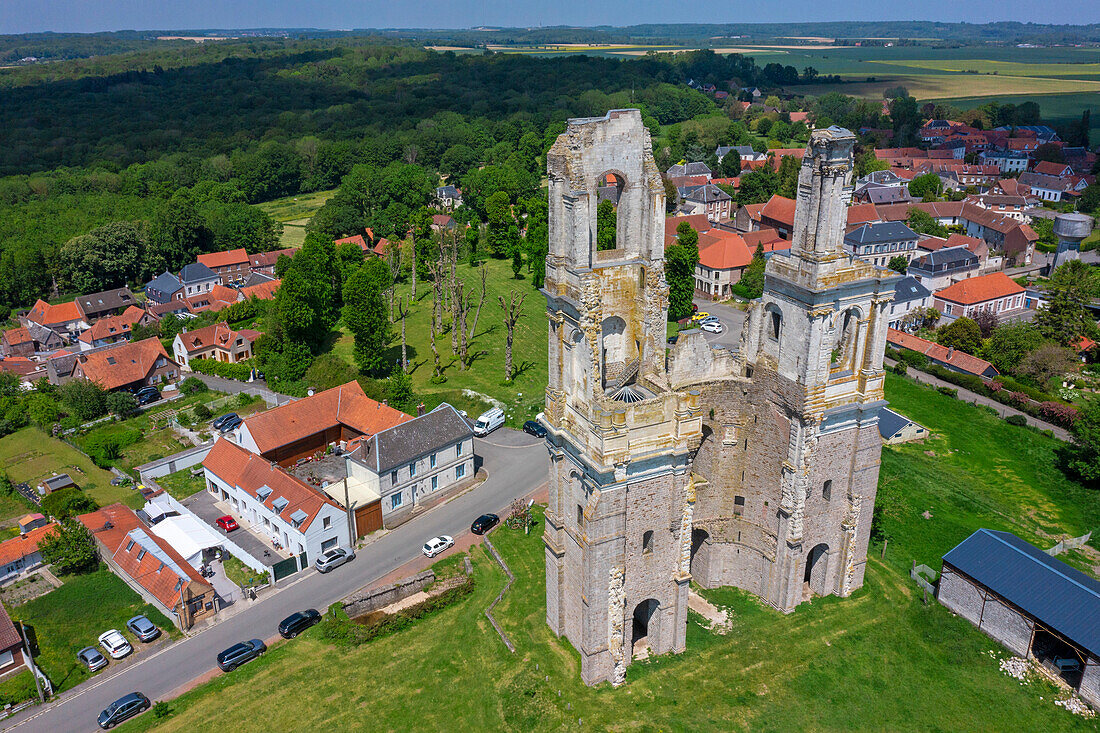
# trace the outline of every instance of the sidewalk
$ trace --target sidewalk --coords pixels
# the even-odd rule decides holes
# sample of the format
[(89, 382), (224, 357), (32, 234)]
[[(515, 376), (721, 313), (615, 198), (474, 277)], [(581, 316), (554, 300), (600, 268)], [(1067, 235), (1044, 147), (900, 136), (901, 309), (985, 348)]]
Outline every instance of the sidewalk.
[[(991, 407), (1003, 418), (1010, 415), (1018, 415), (1023, 416), (1029, 425), (1041, 430), (1050, 430), (1059, 439), (1066, 442), (1072, 442), (1074, 437), (1065, 429), (1035, 418), (1028, 414), (989, 398), (972, 392), (960, 386), (941, 380), (934, 376), (914, 368), (908, 368), (906, 376), (914, 379), (919, 382), (937, 387), (946, 387), (958, 391), (958, 400)], [(888, 358), (883, 361), (888, 366), (893, 367), (897, 362)]]

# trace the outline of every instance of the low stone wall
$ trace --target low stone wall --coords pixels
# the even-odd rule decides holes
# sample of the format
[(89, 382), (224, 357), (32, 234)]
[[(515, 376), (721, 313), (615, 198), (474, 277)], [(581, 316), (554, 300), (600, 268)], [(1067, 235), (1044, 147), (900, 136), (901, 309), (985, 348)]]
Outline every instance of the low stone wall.
[(212, 448), (214, 443), (210, 442), (178, 453), (137, 467), (139, 475), (143, 481), (162, 477), (183, 469), (201, 464)]
[(435, 581), (435, 573), (431, 570), (427, 570), (393, 584), (369, 590), (356, 592), (344, 598), (342, 602), (343, 608), (349, 617), (353, 618), (383, 608), (424, 590)]

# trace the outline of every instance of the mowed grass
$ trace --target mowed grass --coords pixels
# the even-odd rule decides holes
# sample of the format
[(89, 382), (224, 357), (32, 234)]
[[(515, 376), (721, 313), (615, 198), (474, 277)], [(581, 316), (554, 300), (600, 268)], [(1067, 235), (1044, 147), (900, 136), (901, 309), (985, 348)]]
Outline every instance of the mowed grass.
[[(1050, 464), (1058, 442), (891, 375), (886, 394), (895, 407), (944, 436), (884, 451), (880, 497), (889, 508), (883, 522), (891, 538), (884, 561), (873, 546), (864, 587), (849, 598), (817, 598), (786, 617), (735, 588), (703, 591), (712, 601), (731, 610), (733, 628), (727, 636), (711, 634), (689, 613), (687, 652), (631, 665), (624, 687), (585, 687), (579, 680), (579, 657), (567, 640), (555, 638), (545, 623), (544, 554), (540, 535), (542, 508), (535, 508), (539, 524), (529, 537), (503, 526), (490, 536), (516, 576), (516, 582), (494, 613), (518, 649), (509, 654), (482, 614), (505, 580), (479, 546), (472, 550), (477, 588), (469, 598), (396, 634), (348, 651), (323, 644), (315, 630), (290, 643), (278, 645), (262, 660), (201, 686), (171, 703), (173, 714), (156, 728), (174, 732), (216, 726), (231, 717), (242, 730), (425, 730), (451, 728), (520, 731), (573, 729), (649, 731), (934, 730), (1097, 730), (1098, 722), (1077, 717), (1054, 705), (1055, 691), (1049, 684), (1022, 685), (998, 670), (1005, 651), (970, 624), (933, 602), (926, 606), (907, 573), (912, 558), (938, 568), (939, 556), (979, 525), (1013, 530), (1032, 540), (1041, 531), (1074, 533), (1097, 520), (1096, 495), (1061, 477)], [(148, 714), (128, 725), (140, 731), (155, 726)]]
[(26, 482), (33, 488), (42, 480), (55, 474), (66, 473), (101, 506), (126, 500), (134, 492), (126, 487), (111, 486), (112, 473), (96, 466), (90, 458), (63, 442), (47, 435), (36, 427), (27, 427), (0, 439), (0, 467), (13, 483)]
[[(521, 279), (513, 279), (510, 260), (488, 260), (480, 266), (486, 268), (488, 293), (468, 349), (473, 361), (465, 371), (461, 370), (458, 357), (451, 351), (451, 338), (449, 330), (435, 338), (443, 374), (447, 381), (440, 384), (432, 383), (434, 360), (430, 345), (430, 328), (433, 298), (430, 282), (417, 282), (417, 300), (412, 304), (406, 325), (408, 356), (414, 390), (422, 396), (442, 395), (450, 399), (463, 389), (487, 395), (509, 405), (509, 424), (521, 423), (543, 408), (547, 379), (547, 322), (545, 297), (531, 286), (530, 274), (523, 271)], [(522, 308), (524, 315), (516, 325), (513, 348), (513, 383), (504, 384), (505, 339), (506, 331), (498, 298), (502, 295), (507, 303), (511, 291), (525, 297)], [(481, 289), (480, 271), (464, 263), (457, 266), (457, 277), (463, 280), (473, 305), (467, 325), (472, 326)], [(346, 331), (340, 333), (333, 345), (333, 352), (353, 365), (354, 338)], [(400, 322), (392, 325), (393, 337), (384, 357), (389, 365), (400, 361)], [(398, 298), (408, 298), (412, 288), (406, 281), (397, 287)], [(455, 404), (461, 410), (466, 406)]]
[(191, 468), (186, 468), (156, 479), (156, 483), (170, 495), (178, 500), (182, 500), (189, 497), (205, 488), (205, 481), (202, 474), (196, 475), (191, 474)]
[(289, 196), (258, 204), (256, 205), (274, 219), (281, 222), (288, 222), (300, 219), (309, 219), (330, 198), (335, 194), (336, 189), (328, 190)]
[[(116, 575), (103, 568), (89, 574), (67, 577), (61, 587), (21, 605), (7, 607), (11, 619), (22, 621), (34, 627), (40, 650), (36, 662), (49, 678), (56, 691), (65, 691), (93, 675), (77, 660), (76, 653), (85, 646), (98, 647), (98, 636), (111, 628), (119, 630), (137, 653), (144, 647), (125, 626), (126, 621), (137, 614), (144, 614), (165, 633), (176, 635), (175, 626), (154, 607), (146, 603)], [(109, 672), (118, 662), (111, 660), (109, 665), (96, 673)]]

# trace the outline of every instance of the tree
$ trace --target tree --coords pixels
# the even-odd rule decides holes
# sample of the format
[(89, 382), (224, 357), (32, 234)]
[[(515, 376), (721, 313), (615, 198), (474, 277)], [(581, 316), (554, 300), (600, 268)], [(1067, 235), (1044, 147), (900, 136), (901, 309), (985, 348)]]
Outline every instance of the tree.
[(343, 320), (355, 339), (354, 356), (356, 363), (363, 373), (375, 375), (382, 371), (385, 347), (391, 339), (390, 326), (384, 295), (389, 287), (389, 269), (381, 259), (373, 257), (353, 273), (344, 286)]
[(82, 420), (87, 421), (101, 416), (105, 413), (106, 401), (106, 393), (98, 384), (82, 379), (74, 379), (58, 387), (58, 393), (61, 400), (72, 414)]
[(1058, 163), (1065, 163), (1065, 158), (1061, 146), (1054, 143), (1045, 143), (1038, 146), (1032, 154), (1032, 158), (1037, 161), (1044, 161)]
[(720, 162), (719, 171), (722, 177), (735, 177), (740, 175), (742, 168), (742, 163), (740, 153), (736, 150), (731, 150), (722, 157)]
[(1082, 192), (1078, 204), (1079, 211), (1095, 214), (1100, 211), (1100, 184), (1089, 184)]
[(942, 193), (942, 181), (939, 176), (933, 173), (927, 173), (915, 177), (909, 182), (908, 187), (909, 192), (912, 196), (920, 198), (926, 202), (934, 201)]
[(1044, 337), (1034, 325), (1029, 323), (1002, 324), (993, 330), (983, 355), (1002, 373), (1013, 373), (1022, 360), (1030, 353), (1044, 344)]
[(59, 519), (66, 519), (81, 514), (96, 511), (99, 507), (95, 501), (83, 491), (75, 487), (65, 487), (49, 494), (42, 499), (42, 507), (45, 513)]
[(74, 518), (69, 518), (61, 521), (58, 527), (39, 543), (39, 551), (45, 563), (53, 566), (54, 571), (59, 574), (69, 574), (93, 570), (98, 566), (98, 555), (92, 535), (80, 521)]
[(677, 243), (666, 248), (665, 257), (665, 267), (666, 277), (669, 287), (669, 301), (668, 318), (674, 322), (690, 316), (695, 286), (695, 270), (699, 260), (698, 243), (698, 233), (686, 222), (681, 222), (677, 228)]
[(907, 225), (915, 232), (943, 238), (947, 237), (949, 233), (944, 225), (940, 224), (939, 221), (926, 212), (922, 210), (914, 208), (910, 208), (906, 221)]
[(978, 326), (983, 339), (988, 339), (997, 325), (999, 320), (996, 314), (992, 309), (986, 308), (982, 308), (974, 313), (973, 319)]
[(950, 348), (954, 348), (969, 354), (978, 354), (982, 346), (982, 340), (980, 328), (971, 318), (961, 317), (941, 328), (936, 333), (937, 341), (942, 345)]
[(907, 270), (909, 262), (908, 258), (902, 255), (891, 257), (887, 265), (889, 269), (904, 275)]
[(778, 193), (784, 197), (792, 199), (796, 198), (799, 174), (801, 165), (800, 161), (793, 156), (783, 156), (781, 160), (777, 175), (780, 184)]
[(134, 416), (140, 412), (136, 397), (132, 394), (127, 392), (113, 392), (107, 395), (105, 403), (106, 410), (110, 413), (115, 415), (120, 419), (125, 419)]
[(1100, 485), (1100, 401), (1092, 400), (1087, 402), (1081, 411), (1079, 419), (1070, 427), (1074, 437), (1074, 445), (1067, 450), (1064, 455), (1067, 468), (1084, 482), (1093, 485)]
[(895, 145), (901, 147), (912, 146), (916, 141), (916, 132), (920, 127), (921, 121), (920, 112), (916, 100), (906, 92), (902, 86), (896, 89), (902, 94), (893, 99), (889, 106), (890, 117), (895, 135), (894, 140)]
[(526, 315), (522, 310), (523, 303), (527, 294), (519, 295), (514, 291), (510, 291), (507, 303), (502, 295), (497, 297), (503, 312), (503, 320), (506, 330), (505, 367), (505, 382), (511, 382), (513, 374), (513, 352), (514, 330), (518, 321)]
[(508, 239), (509, 228), (513, 225), (514, 221), (511, 210), (511, 206), (507, 194), (502, 191), (498, 191), (489, 196), (486, 202), (488, 220), (487, 233), (487, 245), (488, 253), (493, 257), (502, 258), (509, 254)]
[(615, 249), (617, 236), (617, 216), (614, 204), (608, 200), (603, 200), (597, 206), (597, 250), (602, 251)]
[(740, 205), (763, 203), (767, 201), (780, 190), (780, 182), (778, 174), (769, 167), (755, 170), (741, 176), (737, 200)]
[(118, 287), (138, 277), (142, 269), (142, 263), (145, 250), (145, 232), (140, 223), (124, 222), (116, 222), (96, 228), (87, 234), (72, 238), (61, 247), (59, 254), (59, 270), (75, 291), (87, 293)]
[(761, 296), (763, 288), (766, 262), (763, 251), (762, 246), (758, 245), (752, 259), (738, 282), (746, 297), (757, 298)]
[(1095, 338), (1097, 328), (1086, 305), (1096, 296), (1100, 277), (1089, 265), (1079, 260), (1071, 260), (1059, 267), (1053, 275), (1049, 285), (1051, 296), (1047, 307), (1037, 311), (1034, 321), (1041, 333), (1049, 340), (1064, 346), (1072, 346), (1083, 337)]
[(147, 245), (143, 260), (142, 277), (151, 277), (166, 270), (177, 271), (184, 265), (194, 260), (196, 255), (213, 250), (213, 235), (203, 217), (199, 214), (190, 191), (182, 188), (158, 209), (150, 224)]
[(1032, 379), (1045, 390), (1051, 381), (1068, 373), (1076, 372), (1080, 364), (1072, 350), (1052, 344), (1046, 344), (1028, 354), (1019, 364), (1018, 373)]

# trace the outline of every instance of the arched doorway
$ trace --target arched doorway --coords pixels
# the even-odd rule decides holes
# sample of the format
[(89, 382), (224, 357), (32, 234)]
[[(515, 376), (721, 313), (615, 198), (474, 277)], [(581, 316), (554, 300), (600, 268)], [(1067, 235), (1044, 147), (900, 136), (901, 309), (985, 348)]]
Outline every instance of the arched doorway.
[(815, 593), (823, 596), (826, 592), (825, 584), (828, 567), (828, 554), (829, 548), (827, 544), (821, 543), (811, 549), (807, 556), (804, 577), (804, 596), (810, 593)]
[(647, 599), (636, 606), (632, 615), (632, 626), (631, 649), (633, 658), (646, 658), (652, 645), (650, 639), (657, 640), (659, 632), (659, 617), (657, 613), (659, 602), (654, 599)]
[(696, 582), (705, 587), (709, 587), (708, 570), (710, 551), (709, 534), (705, 529), (693, 528), (691, 540), (690, 571)]

